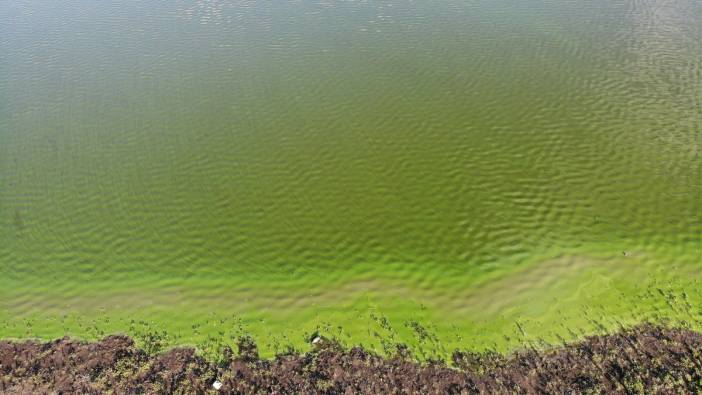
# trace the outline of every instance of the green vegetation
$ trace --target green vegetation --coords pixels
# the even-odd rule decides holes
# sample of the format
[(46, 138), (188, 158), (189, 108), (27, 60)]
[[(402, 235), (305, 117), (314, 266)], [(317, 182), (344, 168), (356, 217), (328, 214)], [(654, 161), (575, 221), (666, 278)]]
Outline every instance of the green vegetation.
[[(525, 314), (520, 310), (514, 319), (508, 323), (508, 316), (499, 316), (481, 321), (461, 321), (452, 316), (441, 318), (425, 307), (410, 306), (423, 314), (409, 314), (391, 302), (372, 304), (367, 300), (354, 305), (353, 320), (334, 319), (350, 314), (345, 310), (310, 317), (289, 315), (278, 320), (234, 315), (224, 316), (215, 313), (199, 316), (186, 310), (176, 319), (168, 319), (166, 314), (159, 315), (156, 309), (84, 312), (53, 317), (43, 312), (34, 314), (0, 317), (0, 333), (11, 338), (41, 338), (47, 340), (65, 335), (91, 340), (99, 339), (109, 334), (124, 333), (135, 339), (138, 345), (150, 353), (162, 351), (178, 345), (193, 345), (208, 359), (216, 360), (226, 346), (234, 348), (240, 336), (250, 336), (257, 342), (262, 357), (269, 358), (276, 354), (307, 349), (311, 334), (318, 334), (336, 341), (344, 347), (360, 346), (383, 355), (394, 355), (398, 344), (403, 344), (412, 355), (421, 360), (448, 359), (453, 349), (468, 349), (503, 353), (523, 347), (542, 347), (547, 344), (558, 344), (593, 334), (605, 334), (624, 326), (648, 321), (702, 330), (702, 311), (694, 306), (702, 306), (702, 296), (696, 282), (679, 279), (664, 286), (656, 282), (637, 292), (618, 291), (606, 305), (600, 304), (591, 308), (573, 309), (570, 314), (560, 311), (552, 316), (547, 315), (525, 319)], [(528, 308), (539, 307), (531, 303)], [(179, 326), (183, 322), (187, 322), (188, 326)]]

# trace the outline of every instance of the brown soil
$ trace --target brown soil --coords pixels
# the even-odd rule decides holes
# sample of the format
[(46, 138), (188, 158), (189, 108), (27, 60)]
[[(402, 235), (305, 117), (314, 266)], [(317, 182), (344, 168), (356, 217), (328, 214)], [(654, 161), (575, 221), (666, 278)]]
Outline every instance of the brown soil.
[[(278, 356), (275, 360), (259, 360), (255, 344), (245, 338), (240, 341), (238, 356), (225, 349), (222, 363), (218, 365), (206, 361), (189, 348), (179, 348), (157, 355), (149, 355), (136, 347), (132, 339), (122, 336), (110, 336), (98, 342), (86, 343), (66, 338), (47, 343), (0, 341), (0, 393), (12, 394), (65, 393), (188, 393), (244, 393), (285, 394), (312, 393), (345, 394), (371, 393), (375, 394), (408, 393), (435, 394), (490, 393), (693, 393), (702, 391), (702, 334), (682, 329), (670, 329), (646, 324), (611, 335), (591, 337), (577, 343), (544, 351), (526, 350), (505, 358), (497, 354), (454, 353), (450, 366), (442, 362), (416, 364), (400, 346), (396, 358), (383, 358), (359, 348), (343, 350), (330, 341), (323, 341), (310, 353)], [(216, 379), (223, 384), (219, 392), (212, 387)]]

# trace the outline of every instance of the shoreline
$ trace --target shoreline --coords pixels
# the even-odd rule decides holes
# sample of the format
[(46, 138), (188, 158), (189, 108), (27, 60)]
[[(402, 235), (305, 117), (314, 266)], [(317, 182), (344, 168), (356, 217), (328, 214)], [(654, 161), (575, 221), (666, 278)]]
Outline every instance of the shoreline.
[(538, 392), (643, 393), (674, 391), (693, 392), (702, 390), (702, 332), (650, 324), (642, 324), (610, 334), (594, 336), (560, 346), (541, 349), (523, 349), (507, 356), (492, 352), (482, 353), (454, 351), (450, 361), (431, 361), (421, 364), (401, 345), (396, 345), (395, 356), (383, 357), (359, 347), (344, 349), (333, 341), (318, 337), (311, 339), (313, 350), (305, 353), (290, 351), (270, 360), (259, 358), (257, 346), (250, 337), (239, 338), (237, 353), (225, 347), (218, 361), (206, 361), (194, 348), (176, 348), (160, 353), (150, 354), (136, 346), (134, 340), (126, 336), (114, 335), (95, 342), (85, 342), (64, 338), (45, 343), (34, 341), (0, 341), (0, 392), (9, 394), (54, 392), (73, 393), (265, 393), (269, 394), (304, 393), (344, 394), (349, 393), (534, 393)]

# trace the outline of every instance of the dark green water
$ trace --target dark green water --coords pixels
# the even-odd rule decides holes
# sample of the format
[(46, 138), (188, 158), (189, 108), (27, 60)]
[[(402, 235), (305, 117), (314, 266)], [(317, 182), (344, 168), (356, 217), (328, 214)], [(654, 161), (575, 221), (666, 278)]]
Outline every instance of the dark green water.
[(419, 319), (447, 338), (458, 329), (465, 338), (448, 342), (484, 345), (501, 342), (520, 319), (536, 330), (583, 325), (582, 311), (623, 320), (654, 314), (677, 317), (678, 311), (649, 294), (658, 287), (696, 299), (702, 241), (702, 3), (693, 0), (551, 1), (168, 1), (6, 1), (0, 1), (0, 318), (6, 323), (0, 335), (53, 337), (68, 332), (85, 337), (98, 331), (125, 331), (131, 318), (145, 319), (193, 343), (215, 329), (194, 330), (193, 322), (208, 326), (214, 317), (239, 317), (252, 333), (296, 333), (322, 325), (344, 325), (358, 341), (369, 341), (368, 314), (387, 315), (396, 323)]

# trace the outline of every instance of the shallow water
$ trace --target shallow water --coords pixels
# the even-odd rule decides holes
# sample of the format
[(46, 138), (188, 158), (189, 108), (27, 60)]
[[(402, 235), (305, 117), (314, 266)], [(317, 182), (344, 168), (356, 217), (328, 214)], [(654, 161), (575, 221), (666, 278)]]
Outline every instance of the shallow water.
[(187, 342), (200, 342), (224, 316), (258, 336), (290, 334), (280, 342), (300, 343), (299, 333), (342, 326), (352, 342), (374, 342), (370, 329), (384, 315), (397, 327), (417, 319), (451, 345), (510, 347), (504, 336), (539, 337), (588, 325), (587, 320), (681, 316), (676, 300), (698, 300), (702, 219), (702, 3), (693, 0), (559, 1), (225, 1), (119, 2), (10, 0), (0, 4), (0, 317), (5, 323), (0, 335), (55, 337), (67, 332), (82, 336), (133, 329), (132, 319), (141, 319)]

